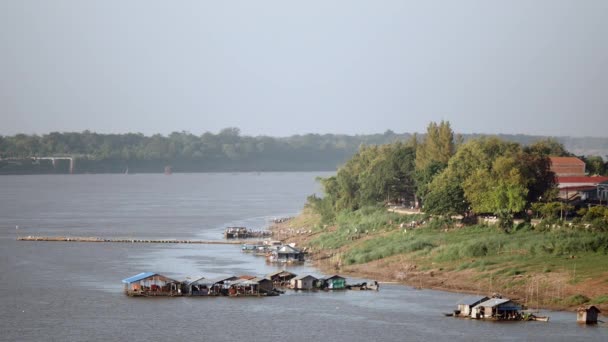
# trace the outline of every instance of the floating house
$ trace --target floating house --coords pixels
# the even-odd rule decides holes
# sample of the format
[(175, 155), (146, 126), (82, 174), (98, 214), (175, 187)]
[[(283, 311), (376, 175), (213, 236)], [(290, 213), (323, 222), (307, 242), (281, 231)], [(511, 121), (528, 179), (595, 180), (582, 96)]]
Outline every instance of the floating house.
[(224, 237), (227, 239), (232, 239), (255, 238), (263, 238), (268, 237), (272, 235), (272, 231), (253, 231), (249, 230), (245, 227), (227, 227), (224, 232)]
[(346, 280), (345, 278), (338, 275), (334, 275), (330, 277), (323, 279), (323, 287), (327, 289), (337, 290), (346, 289)]
[(224, 296), (228, 295), (229, 288), (232, 283), (239, 280), (239, 278), (235, 276), (227, 277), (218, 278), (207, 280), (210, 285), (210, 289), (209, 296)]
[(224, 235), (226, 239), (232, 239), (247, 238), (249, 237), (249, 233), (246, 227), (227, 227), (225, 230)]
[(471, 315), (472, 308), (481, 303), (488, 300), (489, 298), (485, 296), (482, 297), (478, 296), (468, 296), (460, 299), (457, 303), (457, 310), (454, 311), (455, 316), (468, 317)]
[(589, 324), (597, 324), (598, 316), (600, 312), (600, 311), (597, 307), (590, 305), (592, 306), (582, 306), (577, 309), (577, 321), (578, 323)]
[(193, 280), (187, 280), (182, 283), (182, 294), (189, 296), (205, 296), (214, 295), (212, 289), (214, 282), (210, 280), (203, 277), (197, 277), (199, 278), (194, 277)]
[(475, 305), (471, 310), (471, 318), (480, 319), (507, 320), (517, 320), (521, 319), (521, 314), (522, 306), (509, 299), (493, 298)]
[(318, 278), (315, 277), (310, 275), (302, 275), (304, 276), (299, 276), (292, 279), (291, 280), (291, 288), (292, 288), (296, 290), (310, 290), (315, 289), (318, 281)]
[(285, 245), (270, 253), (267, 258), (270, 262), (290, 263), (299, 262), (304, 262), (304, 253), (297, 249), (293, 247)]
[(271, 280), (274, 285), (274, 286), (281, 287), (289, 286), (292, 279), (296, 277), (297, 275), (293, 273), (283, 270), (282, 271), (278, 271), (267, 275), (266, 278)]
[(122, 280), (125, 285), (125, 293), (130, 296), (177, 296), (181, 295), (181, 286), (180, 282), (156, 273), (150, 272), (144, 272)]
[(274, 295), (278, 294), (274, 292), (272, 283), (269, 279), (259, 278), (253, 277), (255, 278), (247, 279), (241, 278), (232, 282), (228, 286), (228, 295), (233, 297), (240, 296), (263, 296)]
[(274, 292), (274, 286), (273, 282), (270, 279), (257, 277), (250, 280), (253, 281), (257, 282), (260, 293), (265, 294), (275, 293)]

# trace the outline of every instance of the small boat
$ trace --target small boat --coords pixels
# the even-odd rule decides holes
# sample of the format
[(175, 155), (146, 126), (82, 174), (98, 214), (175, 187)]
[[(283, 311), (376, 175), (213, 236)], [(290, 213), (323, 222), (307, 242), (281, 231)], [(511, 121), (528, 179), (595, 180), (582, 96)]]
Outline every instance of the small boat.
[(536, 316), (532, 315), (529, 320), (531, 321), (535, 321), (548, 322), (550, 317), (548, 316)]

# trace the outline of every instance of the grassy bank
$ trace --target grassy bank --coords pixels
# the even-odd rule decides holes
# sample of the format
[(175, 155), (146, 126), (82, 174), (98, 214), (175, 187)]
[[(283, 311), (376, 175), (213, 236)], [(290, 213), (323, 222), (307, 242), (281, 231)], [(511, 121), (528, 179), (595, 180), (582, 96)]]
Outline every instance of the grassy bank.
[[(497, 292), (519, 299), (529, 305), (564, 309), (583, 304), (597, 304), (608, 309), (608, 233), (584, 231), (578, 228), (554, 226), (535, 229), (526, 224), (521, 224), (508, 233), (492, 226), (476, 225), (457, 228), (450, 222), (437, 219), (430, 220), (422, 215), (403, 215), (375, 208), (365, 208), (354, 212), (338, 214), (333, 225), (322, 224), (320, 218), (307, 210), (296, 219), (275, 228), (283, 240), (294, 242), (309, 249), (318, 266), (328, 271), (337, 271), (347, 274), (387, 281), (398, 281), (417, 286), (486, 294)], [(415, 228), (411, 227), (412, 221), (418, 222)]]

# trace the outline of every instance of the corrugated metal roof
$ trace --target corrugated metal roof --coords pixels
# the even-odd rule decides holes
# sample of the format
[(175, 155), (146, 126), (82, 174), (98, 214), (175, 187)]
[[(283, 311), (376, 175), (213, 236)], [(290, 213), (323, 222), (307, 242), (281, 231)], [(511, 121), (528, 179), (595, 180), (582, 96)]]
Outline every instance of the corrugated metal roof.
[(346, 279), (347, 278), (337, 275), (333, 275), (324, 279), (327, 280), (328, 280), (336, 278)]
[(123, 283), (132, 283), (149, 277), (157, 274), (158, 273), (148, 272), (144, 272), (139, 274), (138, 274), (122, 280)]
[[(475, 307), (483, 306), (484, 307), (494, 307), (505, 304), (506, 303), (511, 301), (510, 299), (502, 298), (504, 299), (498, 298), (493, 298), (476, 305)], [(511, 306), (515, 309), (517, 309), (521, 308), (518, 304), (514, 303), (513, 304), (515, 305)]]
[(489, 299), (487, 296), (467, 296), (460, 299), (459, 299), (456, 305), (475, 305)]
[(267, 277), (270, 277), (278, 275), (284, 273), (287, 275), (295, 275), (293, 276), (297, 275), (293, 273), (285, 270), (281, 270), (281, 271), (274, 272), (267, 275)]
[[(187, 284), (192, 284), (201, 282), (201, 281), (206, 279), (205, 277), (201, 276), (191, 276), (193, 277), (189, 277), (183, 282)], [(205, 283), (207, 283), (206, 281)]]
[(301, 280), (305, 278), (309, 278), (308, 277), (315, 279), (315, 280), (319, 279), (311, 275), (301, 275), (303, 276), (299, 276), (292, 279), (299, 280)]
[(278, 249), (278, 253), (301, 253), (300, 250), (297, 249), (289, 246), (282, 246), (282, 247)]

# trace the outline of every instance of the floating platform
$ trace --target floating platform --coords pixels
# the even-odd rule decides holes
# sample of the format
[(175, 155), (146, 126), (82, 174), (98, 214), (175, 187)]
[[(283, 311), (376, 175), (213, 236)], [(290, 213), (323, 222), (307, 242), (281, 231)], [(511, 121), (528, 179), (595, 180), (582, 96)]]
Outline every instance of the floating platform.
[(102, 242), (111, 243), (139, 243), (162, 244), (227, 244), (234, 245), (243, 244), (245, 241), (233, 240), (229, 241), (221, 240), (191, 240), (169, 239), (152, 239), (130, 238), (112, 238), (90, 237), (76, 237), (54, 236), (27, 236), (17, 238), (18, 241), (33, 241), (56, 242), (91, 242), (98, 243)]

